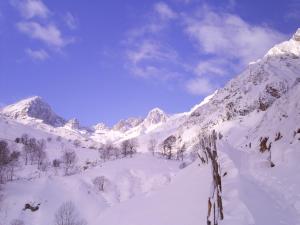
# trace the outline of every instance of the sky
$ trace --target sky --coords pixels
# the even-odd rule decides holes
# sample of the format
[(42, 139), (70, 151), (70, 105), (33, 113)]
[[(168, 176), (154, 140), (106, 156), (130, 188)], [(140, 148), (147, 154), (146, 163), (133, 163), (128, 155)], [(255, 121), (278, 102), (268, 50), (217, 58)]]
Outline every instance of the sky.
[(260, 58), (274, 45), (290, 38), (300, 25), (300, 0), (171, 0), (167, 1), (137, 0), (89, 0), (0, 0), (0, 107), (31, 96), (41, 96), (53, 109), (57, 114), (68, 119), (76, 117), (84, 126), (103, 122), (111, 126), (121, 119), (132, 117), (144, 117), (151, 108), (158, 107), (170, 114), (187, 111), (194, 105), (199, 103), (204, 97), (212, 93), (238, 74), (251, 62)]

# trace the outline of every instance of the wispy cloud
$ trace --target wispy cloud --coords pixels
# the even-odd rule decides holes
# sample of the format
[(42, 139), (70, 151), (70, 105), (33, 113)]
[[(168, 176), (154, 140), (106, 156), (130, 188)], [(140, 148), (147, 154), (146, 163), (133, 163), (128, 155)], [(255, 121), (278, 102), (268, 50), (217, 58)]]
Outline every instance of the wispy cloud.
[(35, 60), (44, 60), (48, 58), (51, 51), (55, 53), (58, 49), (60, 53), (64, 47), (69, 44), (74, 43), (75, 40), (74, 37), (66, 37), (63, 31), (65, 30), (60, 29), (58, 25), (65, 22), (68, 27), (73, 30), (73, 29), (77, 28), (78, 22), (73, 15), (68, 11), (62, 21), (56, 19), (58, 18), (54, 16), (58, 14), (49, 10), (46, 4), (41, 0), (10, 0), (11, 5), (18, 11), (22, 19), (16, 23), (16, 27), (18, 31), (24, 34), (30, 38), (38, 41), (44, 45), (40, 50), (33, 50), (30, 47), (26, 48), (25, 53), (30, 57)]
[(73, 30), (77, 29), (78, 25), (78, 20), (71, 14), (73, 13), (67, 12), (65, 16), (64, 15), (64, 20), (66, 24), (69, 28), (69, 29)]
[[(167, 79), (178, 79), (175, 82), (181, 83), (189, 93), (196, 95), (205, 95), (210, 93), (220, 86), (220, 80), (224, 81), (236, 74), (250, 62), (256, 60), (264, 55), (268, 49), (287, 38), (285, 35), (265, 25), (250, 24), (237, 15), (227, 12), (236, 6), (237, 2), (234, 0), (227, 0), (225, 7), (217, 10), (205, 5), (192, 11), (174, 11), (170, 6), (163, 2), (155, 3), (153, 12), (159, 16), (154, 16), (143, 25), (130, 31), (126, 43), (126, 55), (129, 62), (127, 66), (133, 74), (141, 77), (158, 79), (166, 75)], [(166, 33), (174, 27), (176, 27), (184, 42), (189, 43), (195, 57), (191, 60), (184, 57), (181, 51), (170, 46)], [(189, 3), (189, 1), (184, 1), (184, 3)], [(171, 75), (176, 73), (176, 77)]]
[(172, 50), (172, 49), (160, 44), (159, 42), (155, 42), (150, 40), (144, 40), (143, 42), (133, 47), (129, 50), (127, 50), (127, 58), (129, 61), (129, 65), (126, 65), (134, 75), (146, 78), (150, 78), (152, 77), (159, 78), (164, 80), (178, 75), (178, 73), (174, 71), (170, 71), (165, 68), (167, 64), (173, 64), (173, 65), (178, 63), (177, 56), (177, 52)]
[(186, 24), (185, 31), (191, 39), (195, 41), (198, 46), (198, 49), (201, 53), (224, 57), (232, 59), (236, 59), (243, 64), (249, 63), (250, 61), (255, 60), (264, 55), (269, 48), (271, 48), (274, 44), (283, 40), (287, 37), (280, 32), (264, 26), (251, 25), (236, 15), (225, 13), (219, 13), (212, 10), (208, 7), (204, 7), (196, 16), (187, 16), (185, 19)]
[(32, 19), (30, 18), (36, 17), (47, 18), (50, 13), (50, 11), (44, 3), (40, 0), (12, 0), (11, 3), (12, 5), (18, 9), (22, 17), (23, 17), (27, 19)]
[(145, 78), (151, 78), (165, 80), (180, 76), (180, 72), (176, 69), (182, 70), (183, 68), (177, 54), (176, 50), (169, 45), (165, 43), (163, 39), (160, 35), (163, 34), (165, 28), (166, 28), (170, 25), (170, 21), (178, 17), (177, 13), (170, 8), (165, 2), (159, 2), (153, 5), (153, 9), (150, 14), (145, 23), (139, 27), (134, 28), (127, 32), (126, 40), (123, 43), (125, 47), (125, 55), (127, 60), (125, 66), (133, 75)]
[(185, 83), (186, 89), (188, 92), (189, 93), (195, 95), (207, 95), (213, 93), (218, 87), (215, 83), (211, 81), (207, 78), (202, 78), (198, 77), (200, 78), (196, 78), (189, 80)]
[(162, 46), (159, 43), (148, 40), (145, 40), (142, 44), (138, 44), (135, 49), (129, 50), (127, 54), (129, 59), (134, 63), (136, 64), (141, 62), (145, 60), (174, 60), (176, 57), (176, 52), (172, 51), (172, 50)]
[(161, 18), (166, 19), (175, 19), (177, 17), (177, 13), (172, 10), (166, 3), (162, 2), (159, 2), (154, 5), (155, 12), (156, 11), (158, 13)]
[(59, 49), (72, 42), (72, 39), (68, 39), (63, 37), (60, 30), (54, 24), (44, 25), (39, 24), (41, 23), (33, 22), (29, 22), (25, 21), (27, 22), (20, 22), (17, 24), (17, 28), (22, 32), (31, 38), (39, 40), (50, 46), (51, 46), (55, 47)]
[[(247, 64), (252, 61), (256, 60), (264, 55), (271, 46), (286, 39), (286, 36), (279, 32), (266, 26), (251, 25), (238, 16), (233, 14), (215, 11), (206, 5), (194, 15), (184, 16), (184, 31), (196, 47), (200, 55), (204, 56), (204, 59), (200, 59), (194, 70), (195, 74), (195, 78), (186, 82), (186, 88), (190, 93), (203, 95), (204, 91), (208, 92), (217, 87), (217, 76), (231, 76), (235, 74)], [(199, 85), (199, 92), (195, 91)]]
[(32, 48), (27, 48), (25, 51), (27, 55), (31, 57), (34, 60), (44, 61), (45, 60), (48, 58), (49, 58), (49, 56), (47, 52), (43, 49), (35, 50), (30, 49)]

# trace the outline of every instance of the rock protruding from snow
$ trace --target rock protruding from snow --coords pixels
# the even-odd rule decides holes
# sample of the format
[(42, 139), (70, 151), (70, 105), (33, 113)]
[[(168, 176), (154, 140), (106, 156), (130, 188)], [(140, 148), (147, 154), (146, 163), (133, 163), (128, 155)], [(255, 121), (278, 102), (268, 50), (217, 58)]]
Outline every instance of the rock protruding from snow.
[(265, 57), (265, 58), (277, 56), (284, 57), (289, 57), (291, 56), (295, 58), (299, 58), (300, 56), (300, 28), (299, 28), (290, 40), (282, 42), (282, 43), (276, 45), (268, 51), (268, 52)]
[(300, 41), (300, 28), (298, 28), (296, 32), (293, 36), (293, 40), (298, 41)]
[(143, 122), (143, 124), (146, 128), (151, 126), (153, 125), (160, 124), (166, 122), (168, 117), (164, 111), (158, 108), (154, 108), (149, 112), (147, 116)]
[(143, 122), (143, 119), (139, 118), (127, 118), (129, 119), (124, 119), (119, 121), (116, 125), (113, 126), (113, 130), (119, 131), (121, 132), (125, 132), (132, 128), (133, 128), (139, 125)]
[(99, 123), (95, 125), (94, 124), (93, 128), (97, 134), (97, 132), (99, 132), (108, 131), (109, 129), (110, 128), (103, 123)]
[(67, 122), (63, 118), (54, 113), (50, 106), (45, 102), (43, 101), (41, 97), (35, 96), (34, 97), (28, 98), (20, 101), (14, 104), (4, 107), (1, 113), (11, 118), (21, 120), (25, 120), (28, 118), (32, 118), (41, 120), (45, 123), (52, 126), (56, 127), (63, 126)]
[(67, 127), (74, 130), (78, 130), (80, 128), (80, 124), (78, 120), (79, 119), (74, 118), (72, 119), (70, 119), (65, 125), (65, 127)]
[[(298, 71), (300, 71), (300, 42), (293, 39), (289, 40), (277, 45), (270, 50), (262, 59), (249, 65), (245, 71), (227, 83), (225, 87), (217, 91), (217, 93), (205, 104), (198, 107), (191, 113), (191, 117), (188, 123), (200, 125), (203, 128), (210, 128), (219, 123), (236, 118), (238, 116), (245, 116), (256, 110), (257, 111), (266, 111), (273, 103), (277, 99), (278, 99), (290, 90), (300, 78), (300, 75)], [(294, 38), (299, 35), (299, 29), (294, 36)]]

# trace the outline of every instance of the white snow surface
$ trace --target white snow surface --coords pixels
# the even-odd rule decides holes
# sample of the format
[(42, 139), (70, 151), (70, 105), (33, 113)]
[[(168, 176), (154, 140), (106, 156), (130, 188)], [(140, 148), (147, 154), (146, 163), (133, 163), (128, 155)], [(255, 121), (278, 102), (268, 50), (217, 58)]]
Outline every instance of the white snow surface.
[[(231, 225), (300, 225), (300, 100), (300, 29), (291, 39), (275, 46), (261, 59), (251, 64), (239, 75), (228, 83), (225, 87), (220, 89), (187, 112), (172, 115), (168, 115), (159, 109), (153, 109), (145, 119), (133, 118), (122, 121), (111, 129), (101, 123), (91, 128), (81, 128), (77, 119), (67, 122), (56, 115), (46, 103), (41, 104), (40, 98), (34, 97), (6, 107), (0, 112), (0, 138), (8, 141), (11, 147), (22, 151), (22, 144), (14, 143), (15, 139), (25, 133), (38, 139), (48, 139), (46, 151), (50, 161), (61, 156), (64, 150), (74, 149), (78, 156), (77, 170), (73, 175), (64, 176), (63, 171), (52, 168), (44, 172), (31, 165), (21, 165), (17, 170), (14, 180), (2, 185), (0, 191), (0, 225), (8, 225), (14, 219), (22, 219), (26, 225), (47, 225), (54, 224), (54, 215), (59, 206), (66, 201), (73, 201), (81, 217), (91, 225), (191, 225), (206, 224), (207, 207), (212, 185), (211, 165), (204, 165), (197, 159), (191, 160), (189, 155), (199, 133), (209, 132), (214, 129), (223, 136), (217, 143), (223, 186), (222, 195), (224, 207), (224, 219), (218, 224)], [(185, 160), (187, 167), (179, 169), (181, 161), (164, 159), (157, 156), (152, 156), (148, 151), (148, 143), (153, 138), (159, 143), (171, 135), (177, 136), (176, 147), (186, 144), (187, 150)], [(111, 142), (117, 145), (128, 138), (136, 138), (139, 144), (138, 153), (131, 158), (126, 158), (104, 162), (100, 161), (97, 149), (102, 143)], [(260, 153), (259, 147), (261, 137), (268, 137), (268, 143), (272, 143), (271, 148), (271, 159), (275, 166), (270, 168), (270, 152)], [(96, 190), (92, 182), (96, 176), (104, 176), (107, 180), (104, 191)], [(39, 210), (35, 212), (21, 210), (27, 202), (35, 205), (40, 203)], [(74, 140), (80, 140), (80, 147), (74, 148)], [(28, 113), (28, 109), (32, 108), (33, 103), (33, 113)], [(282, 137), (276, 140), (279, 131)]]

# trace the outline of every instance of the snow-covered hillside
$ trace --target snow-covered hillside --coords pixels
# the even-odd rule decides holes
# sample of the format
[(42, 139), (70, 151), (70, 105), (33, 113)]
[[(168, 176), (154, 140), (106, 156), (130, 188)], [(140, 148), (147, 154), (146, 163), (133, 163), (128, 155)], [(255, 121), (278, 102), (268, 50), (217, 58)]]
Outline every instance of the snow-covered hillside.
[[(0, 115), (0, 138), (8, 143), (9, 149), (22, 152), (19, 162), (14, 167), (12, 179), (1, 186), (0, 215), (0, 225), (7, 225), (14, 219), (19, 219), (30, 225), (42, 224), (47, 225), (54, 224), (58, 208), (66, 201), (72, 201), (77, 209), (77, 214), (92, 225), (187, 225), (206, 224), (210, 206), (215, 184), (213, 161), (206, 163), (201, 159), (203, 139), (215, 129), (217, 135), (218, 169), (222, 186), (221, 193), (224, 217), (217, 213), (218, 224), (235, 225), (300, 224), (300, 168), (299, 163), (300, 155), (300, 28), (291, 39), (271, 48), (262, 59), (252, 63), (239, 75), (187, 112), (170, 115), (157, 108), (151, 110), (145, 118), (131, 118), (122, 120), (110, 129), (102, 122), (90, 128), (82, 127), (76, 119), (67, 120), (56, 115), (48, 104), (38, 97), (26, 99), (2, 109)], [(24, 150), (28, 144), (19, 140), (25, 133), (37, 139), (44, 139), (46, 143), (45, 151), (47, 156), (42, 163), (48, 166), (42, 169), (35, 164), (24, 165)], [(63, 155), (73, 150), (77, 156), (76, 164), (72, 169), (72, 173), (66, 173)], [(26, 203), (39, 209), (35, 211), (23, 210)], [(126, 152), (128, 148), (137, 150), (136, 154)], [(53, 162), (61, 158), (61, 166)], [(94, 180), (101, 176), (98, 183)]]

